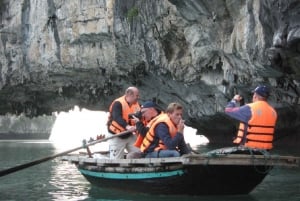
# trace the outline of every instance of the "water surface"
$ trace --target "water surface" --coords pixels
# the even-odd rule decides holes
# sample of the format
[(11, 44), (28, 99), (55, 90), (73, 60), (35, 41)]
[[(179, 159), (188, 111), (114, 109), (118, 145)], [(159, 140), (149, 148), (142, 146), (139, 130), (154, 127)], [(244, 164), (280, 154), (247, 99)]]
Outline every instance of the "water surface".
[[(273, 169), (270, 173), (257, 188), (247, 195), (223, 196), (169, 196), (126, 193), (92, 186), (78, 171), (73, 164), (62, 162), (57, 158), (40, 164), (2, 177), (0, 177), (0, 200), (17, 200), (37, 200), (41, 201), (54, 200), (70, 200), (103, 201), (120, 200), (125, 201), (129, 200), (150, 201), (156, 200), (175, 201), (189, 200), (214, 201), (281, 201), (285, 200), (296, 201), (300, 201), (300, 168), (293, 169), (277, 168)], [(48, 141), (0, 141), (0, 170), (11, 167), (65, 151), (62, 147), (58, 148), (52, 143)], [(289, 149), (283, 148), (277, 148), (274, 154), (296, 155), (300, 156), (300, 150), (295, 147), (289, 147)], [(203, 145), (198, 147), (198, 151), (203, 152), (218, 147), (210, 145)]]

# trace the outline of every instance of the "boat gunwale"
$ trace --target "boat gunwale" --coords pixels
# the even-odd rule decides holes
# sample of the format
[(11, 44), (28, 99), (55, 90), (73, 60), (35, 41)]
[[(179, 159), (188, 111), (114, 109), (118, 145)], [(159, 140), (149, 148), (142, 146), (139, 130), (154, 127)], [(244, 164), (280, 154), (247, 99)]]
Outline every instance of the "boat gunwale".
[(88, 156), (69, 154), (71, 155), (62, 156), (62, 161), (68, 161), (72, 163), (77, 164), (89, 166), (108, 166), (131, 167), (136, 167), (163, 166), (175, 164), (182, 164), (183, 166), (200, 165), (232, 165), (247, 166), (251, 165), (258, 166), (262, 165), (265, 166), (275, 166), (291, 168), (295, 168), (300, 167), (300, 157), (292, 156), (268, 155), (260, 155), (238, 154), (218, 154), (214, 155), (200, 154), (193, 154), (185, 155), (181, 157), (159, 158), (149, 158), (127, 159), (114, 159), (92, 158), (86, 157)]

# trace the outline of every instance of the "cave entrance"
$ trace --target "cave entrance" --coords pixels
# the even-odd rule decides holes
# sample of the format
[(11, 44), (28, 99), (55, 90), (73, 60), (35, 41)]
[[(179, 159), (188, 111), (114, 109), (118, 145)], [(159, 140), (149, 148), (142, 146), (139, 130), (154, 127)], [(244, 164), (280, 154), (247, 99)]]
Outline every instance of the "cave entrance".
[[(77, 105), (73, 109), (67, 112), (62, 112), (56, 113), (56, 120), (53, 126), (49, 140), (53, 142), (55, 146), (62, 150), (75, 147), (81, 145), (84, 139), (88, 141), (91, 138), (96, 139), (97, 135), (103, 134), (107, 134), (106, 121), (107, 123), (108, 112), (102, 111), (93, 111), (85, 109), (80, 109)], [(197, 130), (191, 127), (185, 126), (184, 134), (186, 142), (190, 144), (192, 148), (194, 148), (200, 145), (206, 144), (210, 141), (204, 136), (200, 135), (196, 135)], [(97, 144), (97, 150), (108, 151), (108, 142), (104, 142)]]

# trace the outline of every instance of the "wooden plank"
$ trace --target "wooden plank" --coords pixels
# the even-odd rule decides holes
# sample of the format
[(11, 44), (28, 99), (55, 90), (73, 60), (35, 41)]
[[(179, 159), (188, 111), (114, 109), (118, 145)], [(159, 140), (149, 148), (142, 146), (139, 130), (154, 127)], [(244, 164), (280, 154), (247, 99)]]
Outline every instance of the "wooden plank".
[(216, 155), (212, 157), (210, 156), (194, 157), (196, 156), (190, 157), (184, 157), (182, 161), (183, 164), (188, 165), (197, 165), (201, 164), (206, 165), (261, 165), (274, 166), (295, 167), (300, 167), (299, 158), (300, 157), (285, 156), (281, 156), (271, 155), (267, 156), (261, 155), (250, 155), (236, 154), (232, 154), (230, 155)]
[(130, 159), (103, 159), (89, 158), (81, 156), (77, 156), (71, 155), (62, 157), (62, 160), (68, 161), (72, 163), (88, 164), (92, 165), (101, 166), (112, 166), (116, 167), (119, 166), (123, 167), (138, 166), (160, 166), (173, 164), (196, 165), (259, 165), (275, 166), (292, 167), (300, 167), (300, 157), (289, 156), (267, 155), (255, 155), (233, 154), (228, 154), (226, 155), (212, 155), (214, 156), (206, 155), (187, 155), (183, 157), (163, 158), (152, 158)]

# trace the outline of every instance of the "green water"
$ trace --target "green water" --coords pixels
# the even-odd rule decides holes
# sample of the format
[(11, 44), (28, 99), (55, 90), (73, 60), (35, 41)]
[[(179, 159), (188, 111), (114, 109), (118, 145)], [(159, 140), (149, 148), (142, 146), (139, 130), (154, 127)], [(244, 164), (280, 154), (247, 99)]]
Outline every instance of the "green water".
[[(256, 189), (247, 195), (223, 196), (173, 196), (147, 195), (142, 192), (138, 194), (133, 194), (94, 187), (81, 176), (75, 166), (66, 162), (62, 162), (57, 158), (23, 170), (1, 177), (0, 178), (0, 200), (14, 201), (15, 200), (37, 200), (41, 201), (54, 200), (83, 200), (90, 201), (101, 200), (105, 201), (118, 200), (126, 201), (133, 200), (148, 201), (153, 200), (158, 201), (162, 200), (179, 201), (185, 200), (218, 201), (289, 201), (300, 201), (300, 168), (292, 169), (275, 168), (270, 173)], [(48, 141), (0, 141), (0, 169), (8, 168), (58, 153), (65, 150), (57, 149), (56, 146)], [(289, 147), (288, 149), (277, 148), (274, 152), (280, 154), (300, 156), (300, 149), (296, 147)], [(198, 147), (198, 151), (202, 152), (216, 148), (209, 145)]]

